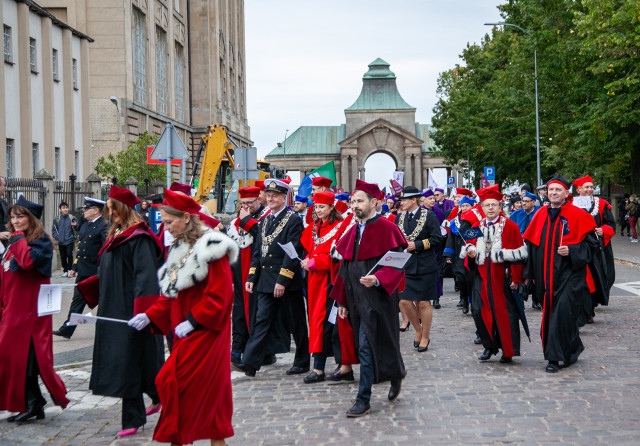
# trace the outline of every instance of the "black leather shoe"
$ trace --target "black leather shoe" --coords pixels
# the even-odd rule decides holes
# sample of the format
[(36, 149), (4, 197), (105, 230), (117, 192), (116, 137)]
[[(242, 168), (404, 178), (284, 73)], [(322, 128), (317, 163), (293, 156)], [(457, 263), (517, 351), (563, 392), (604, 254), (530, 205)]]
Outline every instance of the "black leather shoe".
[(391, 381), (391, 384), (390, 389), (388, 395), (388, 399), (389, 401), (393, 401), (399, 396), (403, 379), (406, 377), (407, 373), (407, 369), (406, 368), (404, 374), (403, 378), (397, 381)]
[(420, 341), (415, 341), (414, 339), (413, 344), (414, 348), (416, 348), (416, 350), (419, 346)]
[(512, 357), (507, 357), (503, 355), (502, 356), (499, 361), (501, 363), (512, 363), (513, 361)]
[(346, 413), (347, 418), (354, 418), (361, 417), (365, 415), (370, 413), (370, 406), (368, 403), (364, 403), (358, 400), (352, 406)]
[(462, 308), (464, 306), (465, 302), (461, 299), (456, 306), (458, 307), (456, 308)]
[(434, 300), (433, 308), (434, 307), (436, 309), (440, 309), (441, 307), (439, 300), (440, 299), (438, 299)]
[(352, 370), (346, 373), (342, 373), (339, 368), (335, 371), (330, 374), (326, 375), (327, 380), (336, 382), (339, 381), (354, 381), (354, 374)]
[(251, 377), (255, 377), (256, 373), (256, 369), (246, 364), (241, 363), (237, 364), (236, 364), (231, 363), (231, 368), (236, 371), (242, 372), (247, 376)]
[(276, 355), (267, 355), (269, 356), (265, 356), (263, 359), (262, 365), (264, 366), (271, 365), (277, 362), (277, 360)]
[(549, 361), (549, 362), (545, 369), (545, 372), (550, 373), (557, 373), (559, 370), (559, 366), (557, 362), (553, 362)]
[(493, 352), (489, 349), (485, 349), (483, 353), (483, 354), (478, 357), (479, 360), (484, 361), (489, 360), (493, 354)]
[(423, 352), (428, 351), (428, 348), (430, 343), (430, 339), (429, 337), (427, 345), (424, 347), (418, 346), (417, 351), (419, 352)]
[(302, 367), (294, 366), (292, 367), (286, 371), (286, 375), (293, 375), (306, 373), (310, 370), (309, 369), (308, 367), (304, 368)]
[(533, 303), (532, 304), (532, 308), (538, 310), (542, 310), (542, 306), (539, 303), (535, 302)]
[(39, 420), (44, 419), (45, 415), (44, 408), (40, 407), (39, 409), (35, 409), (31, 411), (23, 412), (8, 418), (7, 419), (8, 422), (22, 422), (27, 421), (34, 417)]
[(305, 384), (309, 384), (323, 382), (325, 379), (325, 373), (319, 374), (313, 370), (309, 375), (305, 377), (303, 381)]
[(72, 337), (69, 335), (65, 334), (64, 330), (60, 329), (58, 329), (54, 331), (53, 330), (52, 334), (58, 336), (60, 336), (66, 339), (70, 339)]
[(481, 344), (482, 344), (482, 340), (481, 340), (480, 336), (476, 336), (476, 338), (474, 340), (474, 344), (478, 345)]
[(239, 354), (232, 354), (231, 357), (231, 362), (232, 366), (233, 364), (237, 365), (242, 363), (241, 360), (241, 355)]
[(462, 313), (465, 315), (469, 313), (469, 306), (468, 304), (463, 306)]

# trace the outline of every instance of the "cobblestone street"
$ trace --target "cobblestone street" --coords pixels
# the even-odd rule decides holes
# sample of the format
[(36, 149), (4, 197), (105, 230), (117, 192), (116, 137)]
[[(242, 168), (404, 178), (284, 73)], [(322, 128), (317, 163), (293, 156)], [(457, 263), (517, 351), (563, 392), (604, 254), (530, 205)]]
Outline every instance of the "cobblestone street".
[[(387, 402), (388, 383), (373, 386), (372, 414), (360, 419), (346, 419), (345, 414), (356, 394), (358, 381), (352, 384), (302, 384), (302, 376), (287, 376), (283, 373), (292, 363), (293, 353), (279, 355), (276, 365), (265, 367), (252, 379), (233, 371), (235, 436), (228, 441), (229, 445), (350, 444), (376, 443), (393, 445), (430, 444), (604, 444), (637, 445), (640, 434), (638, 401), (640, 397), (640, 294), (635, 290), (639, 267), (617, 264), (618, 285), (614, 286), (609, 307), (598, 307), (595, 324), (583, 327), (581, 336), (586, 349), (576, 364), (553, 375), (545, 373), (539, 334), (541, 312), (531, 309), (528, 302), (526, 313), (532, 333), (530, 344), (522, 330), (522, 355), (512, 364), (500, 364), (495, 357), (484, 364), (477, 360), (483, 348), (473, 344), (474, 328), (471, 316), (465, 316), (457, 309), (451, 280), (446, 280), (442, 309), (435, 310), (429, 352), (419, 353), (412, 348), (413, 332), (401, 333), (401, 345), (408, 372), (399, 399), (392, 403)], [(56, 358), (76, 358), (80, 365), (61, 369), (59, 373), (66, 383), (71, 404), (64, 411), (50, 404), (46, 407), (46, 419), (18, 425), (6, 423), (7, 412), (0, 413), (0, 445), (135, 445), (150, 444), (157, 414), (150, 417), (145, 430), (130, 438), (115, 440), (120, 429), (120, 400), (92, 395), (88, 390), (90, 368), (78, 350), (91, 354), (87, 344)], [(56, 338), (54, 345), (76, 342), (90, 335), (79, 330), (71, 341)], [(334, 366), (329, 360), (327, 372)]]

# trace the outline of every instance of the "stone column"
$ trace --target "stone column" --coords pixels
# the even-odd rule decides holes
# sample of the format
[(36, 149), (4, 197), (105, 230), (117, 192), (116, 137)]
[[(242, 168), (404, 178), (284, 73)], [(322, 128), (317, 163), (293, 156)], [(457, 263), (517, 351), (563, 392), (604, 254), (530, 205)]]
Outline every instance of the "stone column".
[(93, 198), (97, 199), (102, 200), (101, 193), (101, 184), (102, 180), (96, 173), (92, 173), (85, 179), (88, 184), (88, 188), (89, 192)]
[(414, 185), (412, 171), (411, 161), (411, 157), (412, 156), (408, 155), (405, 158), (405, 165), (404, 170), (405, 168), (404, 181), (403, 186)]
[(417, 155), (414, 155), (414, 171), (415, 181), (414, 186), (421, 190), (422, 188), (422, 177), (421, 158), (419, 154), (415, 154)]
[(351, 189), (349, 185), (349, 168), (348, 170), (349, 156), (341, 156), (341, 178), (339, 186), (343, 188), (346, 191), (350, 191)]
[[(55, 199), (54, 195), (55, 185), (55, 176), (53, 175), (45, 169), (42, 169), (34, 175), (34, 179), (42, 181), (43, 185), (44, 199), (43, 203), (44, 207), (43, 214), (41, 220), (43, 224), (45, 231), (50, 234), (52, 224), (57, 215), (57, 211), (55, 207)], [(59, 255), (54, 252), (52, 264), (52, 273), (58, 269), (59, 259)], [(54, 241), (54, 249), (57, 249), (57, 242)]]
[(165, 184), (164, 182), (160, 180), (156, 180), (153, 184), (155, 194), (161, 194), (164, 192)]
[(138, 181), (132, 177), (130, 177), (124, 182), (125, 188), (126, 188), (132, 192), (133, 194), (137, 196), (137, 189)]
[(349, 190), (353, 192), (354, 186), (355, 188), (356, 179), (358, 179), (358, 174), (357, 157), (355, 156), (350, 156), (351, 162), (351, 176), (349, 184)]

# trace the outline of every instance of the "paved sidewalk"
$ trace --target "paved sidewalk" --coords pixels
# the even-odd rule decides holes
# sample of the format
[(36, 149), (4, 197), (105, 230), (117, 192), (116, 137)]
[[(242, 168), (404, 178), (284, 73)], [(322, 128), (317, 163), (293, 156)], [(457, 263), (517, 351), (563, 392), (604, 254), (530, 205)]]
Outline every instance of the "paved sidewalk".
[(617, 235), (612, 238), (611, 242), (613, 245), (614, 259), (624, 261), (640, 266), (640, 243), (631, 243), (630, 237)]
[[(413, 333), (401, 333), (401, 345), (408, 372), (400, 397), (393, 404), (387, 401), (388, 384), (374, 385), (371, 414), (361, 419), (346, 419), (345, 414), (357, 392), (357, 383), (303, 385), (301, 376), (293, 377), (283, 374), (292, 362), (292, 354), (278, 355), (278, 362), (260, 371), (254, 380), (234, 371), (234, 427), (236, 435), (228, 441), (228, 445), (323, 445), (372, 443), (389, 445), (448, 444), (545, 444), (564, 443), (580, 445), (601, 444), (635, 445), (640, 437), (640, 374), (640, 300), (632, 289), (613, 287), (610, 306), (597, 309), (596, 323), (580, 330), (586, 349), (577, 364), (554, 375), (545, 374), (539, 336), (540, 312), (527, 308), (526, 312), (532, 332), (531, 344), (523, 335), (521, 356), (511, 365), (499, 364), (496, 357), (483, 364), (476, 359), (483, 349), (473, 344), (474, 330), (472, 319), (456, 309), (451, 280), (446, 280), (443, 309), (434, 311), (431, 347), (427, 353), (418, 353), (412, 348)], [(95, 396), (88, 392), (89, 365), (59, 371), (67, 386), (71, 403), (66, 410), (47, 405), (45, 420), (16, 425), (4, 422), (9, 413), (0, 412), (0, 445), (152, 445), (151, 437), (158, 415), (151, 416), (146, 430), (132, 437), (115, 440), (120, 426), (120, 400)], [(637, 268), (622, 265), (617, 271), (621, 282), (632, 280), (637, 274)], [(326, 370), (333, 368), (330, 360)]]

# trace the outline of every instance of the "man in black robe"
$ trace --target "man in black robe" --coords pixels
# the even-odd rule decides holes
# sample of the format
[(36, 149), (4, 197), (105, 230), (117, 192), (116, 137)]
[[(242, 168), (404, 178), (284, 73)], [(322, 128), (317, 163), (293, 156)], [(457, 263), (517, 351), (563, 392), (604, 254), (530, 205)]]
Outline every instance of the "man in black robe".
[(355, 403), (346, 413), (348, 417), (360, 417), (370, 412), (370, 401), (372, 384), (389, 380), (392, 384), (387, 398), (392, 402), (399, 395), (402, 381), (406, 373), (399, 346), (398, 294), (397, 289), (403, 273), (389, 266), (377, 267), (371, 272), (374, 266), (389, 250), (402, 251), (408, 244), (397, 226), (376, 213), (377, 198), (381, 194), (378, 186), (358, 179), (352, 199), (352, 209), (359, 222), (348, 230), (336, 245), (336, 249), (343, 259), (331, 297), (340, 304), (339, 313), (340, 318), (350, 317), (360, 364), (360, 383)]
[(567, 202), (570, 184), (564, 177), (557, 175), (548, 182), (549, 205), (540, 209), (535, 215), (523, 237), (526, 241), (529, 253), (523, 277), (534, 282), (537, 292), (544, 297), (541, 333), (544, 357), (548, 362), (546, 372), (555, 373), (560, 369), (560, 361), (566, 367), (577, 361), (578, 357), (584, 348), (579, 336), (577, 321), (583, 300), (589, 297), (589, 288), (586, 280), (587, 266), (593, 263), (593, 257), (598, 247), (598, 241), (595, 233), (596, 223), (586, 212)]

